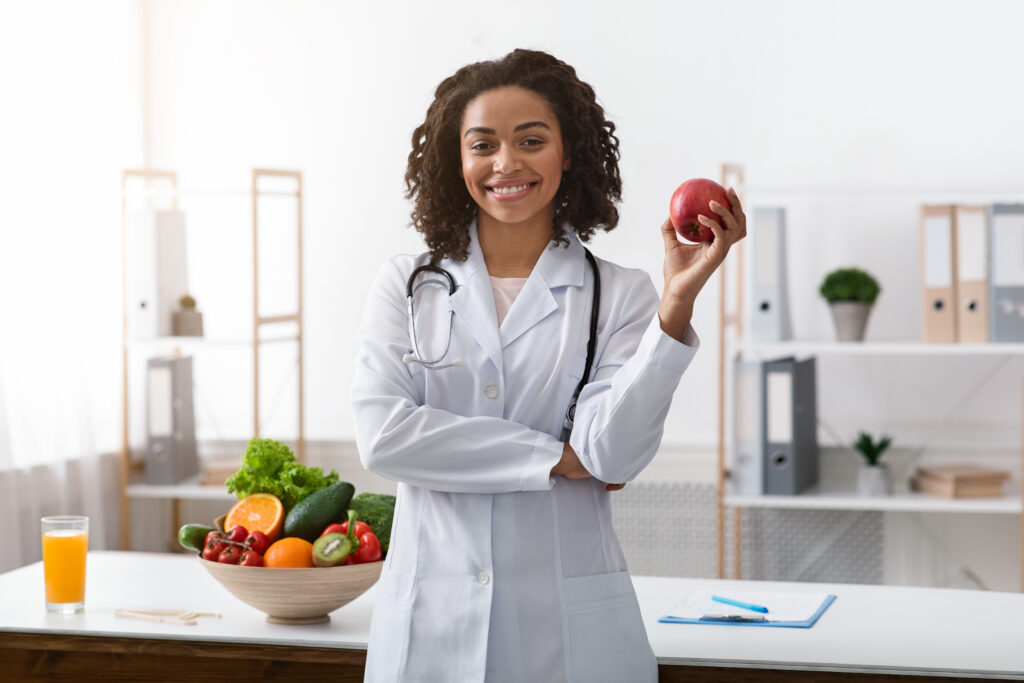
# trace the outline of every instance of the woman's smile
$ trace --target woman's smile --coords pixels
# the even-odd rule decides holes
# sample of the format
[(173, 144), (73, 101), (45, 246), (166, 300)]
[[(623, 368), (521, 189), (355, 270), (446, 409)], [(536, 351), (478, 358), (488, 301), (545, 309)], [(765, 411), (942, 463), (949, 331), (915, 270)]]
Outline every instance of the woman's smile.
[(497, 181), (491, 184), (486, 185), (488, 192), (498, 201), (514, 201), (524, 198), (539, 183), (535, 181), (506, 180), (502, 181)]

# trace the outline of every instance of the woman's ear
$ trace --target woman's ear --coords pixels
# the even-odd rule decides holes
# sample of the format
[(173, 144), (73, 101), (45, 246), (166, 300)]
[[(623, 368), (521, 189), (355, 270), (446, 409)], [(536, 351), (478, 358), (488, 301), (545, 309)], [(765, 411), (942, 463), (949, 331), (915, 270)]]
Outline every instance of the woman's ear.
[(567, 155), (566, 155), (564, 159), (563, 166), (563, 171), (568, 171), (571, 167), (571, 157)]

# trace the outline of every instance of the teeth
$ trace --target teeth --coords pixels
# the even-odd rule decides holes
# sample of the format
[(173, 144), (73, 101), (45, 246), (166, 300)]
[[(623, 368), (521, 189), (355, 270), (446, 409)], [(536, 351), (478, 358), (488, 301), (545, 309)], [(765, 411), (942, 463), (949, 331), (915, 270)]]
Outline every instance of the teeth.
[(528, 184), (524, 184), (522, 185), (512, 186), (497, 188), (499, 187), (492, 188), (492, 192), (499, 194), (511, 194), (523, 191), (529, 188), (531, 186)]

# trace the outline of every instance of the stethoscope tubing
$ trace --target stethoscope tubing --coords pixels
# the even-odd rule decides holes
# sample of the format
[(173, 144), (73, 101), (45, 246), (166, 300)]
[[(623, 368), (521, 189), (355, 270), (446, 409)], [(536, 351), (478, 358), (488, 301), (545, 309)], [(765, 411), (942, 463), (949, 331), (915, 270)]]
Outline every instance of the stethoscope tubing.
[[(403, 354), (402, 361), (408, 364), (417, 363), (427, 369), (438, 370), (461, 365), (461, 359), (456, 359), (448, 363), (444, 362), (450, 350), (454, 312), (449, 305), (449, 331), (446, 345), (439, 358), (431, 360), (424, 358), (419, 348), (415, 324), (414, 298), (416, 291), (425, 286), (432, 285), (447, 286), (449, 297), (457, 290), (454, 277), (445, 269), (432, 263), (420, 266), (413, 270), (407, 282), (407, 298), (408, 332), (413, 349), (411, 353)], [(590, 250), (584, 247), (585, 256), (592, 270), (594, 279), (594, 288), (589, 325), (589, 337), (587, 345), (587, 354), (583, 374), (573, 394), (563, 422), (562, 441), (568, 441), (574, 423), (575, 411), (579, 395), (589, 379), (596, 353), (597, 329), (599, 315), (601, 286), (600, 275), (596, 260)], [(416, 283), (417, 276), (425, 271), (442, 276), (445, 280), (429, 279)]]

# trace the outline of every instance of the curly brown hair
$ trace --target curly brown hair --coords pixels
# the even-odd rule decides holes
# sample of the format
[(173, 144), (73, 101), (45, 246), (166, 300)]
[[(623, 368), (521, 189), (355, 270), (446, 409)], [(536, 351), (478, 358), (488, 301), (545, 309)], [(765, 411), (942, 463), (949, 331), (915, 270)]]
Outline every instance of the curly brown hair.
[(553, 239), (562, 244), (569, 243), (560, 226), (567, 223), (586, 243), (598, 228), (609, 232), (617, 226), (619, 216), (615, 203), (621, 200), (622, 184), (618, 165), (619, 143), (613, 122), (607, 120), (591, 86), (579, 79), (573, 67), (545, 52), (517, 49), (500, 59), (466, 65), (440, 83), (422, 124), (414, 130), (405, 178), (406, 197), (413, 200), (412, 225), (423, 234), (434, 261), (447, 257), (465, 261), (470, 241), (468, 227), (478, 211), (462, 179), (459, 131), (466, 106), (480, 94), (504, 86), (518, 86), (539, 94), (546, 100), (560, 124), (565, 152), (573, 163), (563, 175), (555, 201)]

